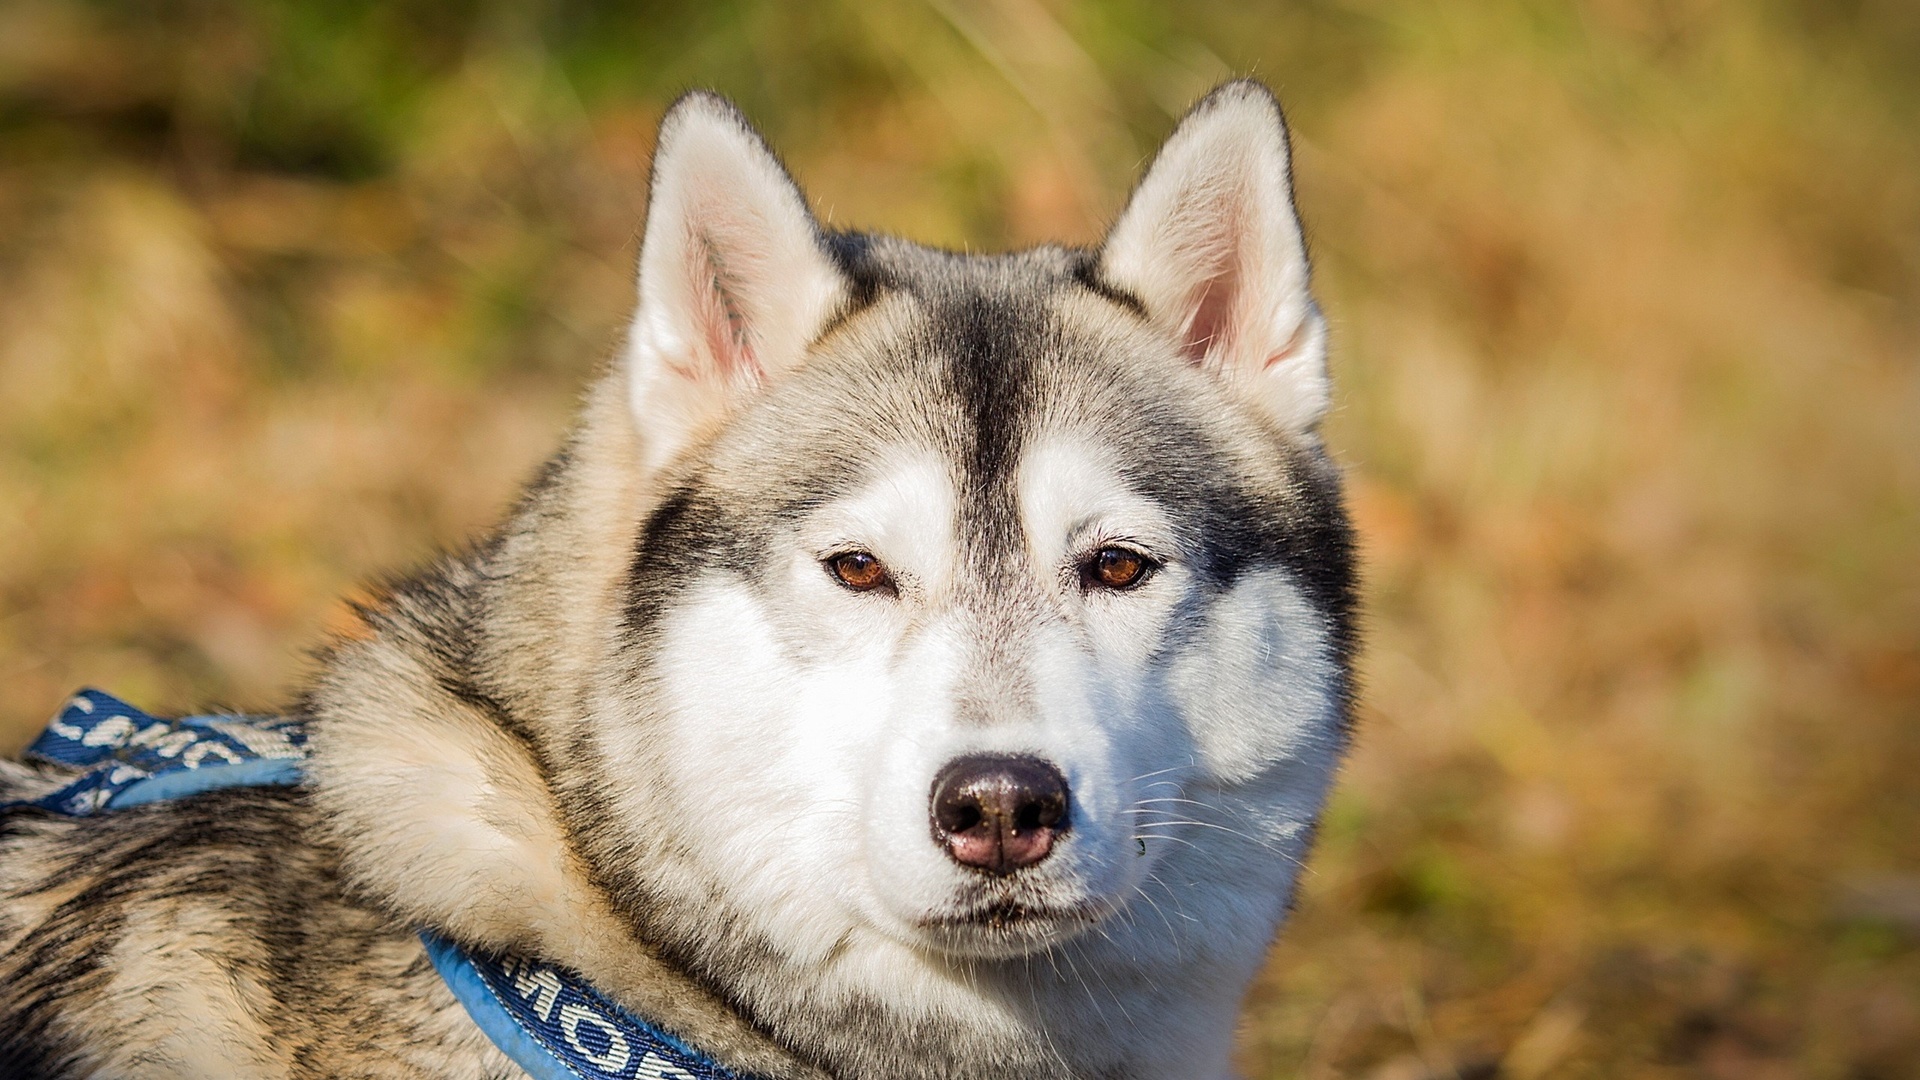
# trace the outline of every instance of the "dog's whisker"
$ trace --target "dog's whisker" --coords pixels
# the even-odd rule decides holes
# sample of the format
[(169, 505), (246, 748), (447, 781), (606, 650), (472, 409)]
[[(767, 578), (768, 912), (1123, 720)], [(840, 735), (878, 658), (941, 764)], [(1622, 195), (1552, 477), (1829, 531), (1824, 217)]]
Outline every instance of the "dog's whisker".
[(1147, 833), (1135, 833), (1134, 840), (1152, 840), (1173, 842), (1183, 844), (1201, 850), (1205, 850), (1202, 846), (1184, 838), (1170, 835), (1162, 835)]
[(1177, 938), (1177, 934), (1171, 922), (1165, 912), (1146, 890), (1143, 886), (1135, 886), (1135, 890), (1156, 912), (1160, 917), (1165, 925), (1170, 938)]
[(1196, 806), (1209, 810), (1220, 811), (1218, 807), (1212, 804), (1188, 798), (1170, 797), (1143, 798), (1135, 801), (1135, 806), (1153, 803), (1175, 803)]
[(1174, 908), (1175, 914), (1188, 921), (1197, 923), (1201, 921), (1187, 913), (1180, 902), (1179, 898), (1170, 885), (1158, 873), (1148, 874), (1147, 882), (1159, 885), (1165, 892)]

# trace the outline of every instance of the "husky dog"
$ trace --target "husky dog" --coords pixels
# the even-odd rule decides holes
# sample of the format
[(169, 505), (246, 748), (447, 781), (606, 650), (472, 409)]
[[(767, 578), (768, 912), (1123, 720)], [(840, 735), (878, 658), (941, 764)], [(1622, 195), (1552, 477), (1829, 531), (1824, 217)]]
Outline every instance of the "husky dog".
[[(1237, 81), (1212, 92), (1176, 127), (1101, 246), (975, 257), (820, 226), (777, 159), (729, 102), (704, 92), (680, 98), (660, 126), (633, 321), (624, 350), (590, 389), (574, 430), (494, 535), (388, 588), (330, 645), (291, 715), (307, 720), (312, 749), (301, 786), (226, 790), (80, 820), (17, 812), (0, 823), (0, 1074), (54, 1077), (502, 1077), (523, 1075), (468, 1016), (426, 957), (417, 931), (559, 963), (726, 1068), (765, 1078), (1226, 1078), (1238, 1005), (1286, 911), (1347, 734), (1355, 644), (1351, 540), (1336, 473), (1316, 430), (1329, 405), (1325, 324), (1312, 296), (1281, 110), (1264, 86)], [(49, 782), (45, 768), (5, 762), (0, 796)]]

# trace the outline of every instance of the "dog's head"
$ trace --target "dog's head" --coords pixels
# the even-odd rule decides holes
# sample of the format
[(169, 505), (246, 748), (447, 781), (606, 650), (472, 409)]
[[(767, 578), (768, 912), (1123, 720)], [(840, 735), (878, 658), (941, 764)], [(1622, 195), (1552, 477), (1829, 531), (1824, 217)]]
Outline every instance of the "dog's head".
[(1202, 895), (1213, 941), (1271, 933), (1342, 745), (1348, 693), (1350, 552), (1336, 479), (1314, 432), (1328, 405), (1324, 323), (1311, 297), (1282, 116), (1268, 91), (1240, 82), (1206, 98), (1172, 135), (1101, 249), (975, 257), (820, 229), (786, 173), (732, 106), (710, 95), (684, 97), (662, 124), (641, 261), (640, 300), (623, 366), (653, 507), (639, 527), (605, 694), (580, 748), (595, 770), (593, 809), (578, 826), (597, 864), (666, 940), (743, 935), (789, 959), (824, 960), (875, 943), (974, 962), (1033, 953), (1096, 927), (1150, 953), (1155, 935), (1173, 950)]

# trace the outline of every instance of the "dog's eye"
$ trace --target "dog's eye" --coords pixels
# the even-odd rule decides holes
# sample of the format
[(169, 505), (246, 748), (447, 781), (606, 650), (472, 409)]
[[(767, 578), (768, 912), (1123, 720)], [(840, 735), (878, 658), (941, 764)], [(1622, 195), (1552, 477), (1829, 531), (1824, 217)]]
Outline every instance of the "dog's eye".
[(825, 561), (828, 570), (841, 584), (853, 590), (862, 592), (891, 587), (892, 581), (884, 565), (871, 553), (863, 551), (850, 551), (833, 556)]
[(1158, 565), (1139, 551), (1117, 546), (1107, 546), (1098, 550), (1082, 565), (1081, 574), (1084, 587), (1123, 590), (1133, 588), (1146, 579)]

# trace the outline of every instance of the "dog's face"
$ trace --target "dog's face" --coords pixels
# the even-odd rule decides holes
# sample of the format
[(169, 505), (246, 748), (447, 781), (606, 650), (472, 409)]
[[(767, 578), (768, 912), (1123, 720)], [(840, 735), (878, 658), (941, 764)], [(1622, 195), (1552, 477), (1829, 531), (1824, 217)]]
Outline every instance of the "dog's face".
[(972, 961), (1027, 955), (1090, 930), (1176, 948), (1182, 888), (1213, 890), (1215, 930), (1265, 935), (1284, 900), (1341, 745), (1347, 690), (1349, 556), (1335, 479), (1312, 432), (1326, 404), (1322, 323), (1309, 296), (1278, 111), (1263, 91), (1239, 85), (1214, 95), (1177, 131), (1100, 253), (1041, 250), (993, 259), (953, 257), (897, 241), (822, 235), (784, 174), (730, 109), (708, 97), (685, 100), (663, 125), (630, 355), (633, 400), (659, 502), (640, 530), (616, 656), (624, 693), (590, 733), (602, 782), (598, 850), (632, 856), (634, 888), (705, 898), (728, 916), (702, 925), (743, 931), (792, 960), (826, 960), (871, 941)]

